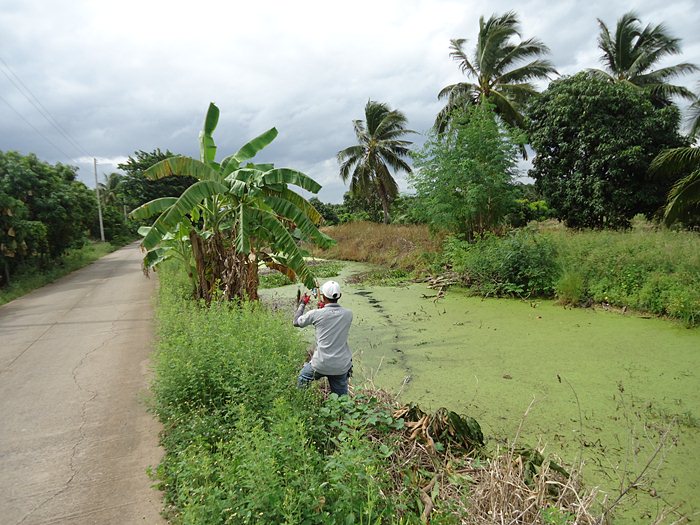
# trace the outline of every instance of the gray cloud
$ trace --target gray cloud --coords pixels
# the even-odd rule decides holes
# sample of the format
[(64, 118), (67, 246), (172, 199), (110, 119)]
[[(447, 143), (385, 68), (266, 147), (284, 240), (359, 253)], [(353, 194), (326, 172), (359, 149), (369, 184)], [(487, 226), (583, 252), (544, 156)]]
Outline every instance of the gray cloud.
[[(338, 3), (315, 1), (261, 4), (249, 7), (230, 2), (210, 2), (204, 7), (182, 2), (124, 0), (116, 2), (5, 0), (0, 15), (1, 57), (81, 146), (79, 151), (47, 123), (2, 73), (7, 71), (0, 62), (0, 95), (57, 147), (52, 146), (0, 100), (0, 149), (35, 153), (44, 160), (79, 165), (81, 179), (94, 186), (91, 157), (100, 158), (99, 173), (114, 171), (118, 162), (136, 150), (169, 149), (180, 154), (197, 155), (197, 136), (209, 101), (215, 101), (223, 113), (215, 136), (221, 154), (232, 152), (249, 139), (275, 125), (280, 135), (259, 158), (303, 170), (324, 185), (320, 198), (338, 203), (346, 188), (337, 176), (336, 152), (353, 143), (352, 120), (363, 117), (363, 107), (369, 98), (386, 102), (406, 113), (412, 130), (427, 131), (441, 105), (435, 98), (441, 87), (464, 79), (448, 56), (449, 38), (464, 37), (473, 45), (480, 17), (513, 9), (509, 2), (426, 0)], [(561, 74), (572, 74), (584, 68), (598, 66), (597, 17), (612, 25), (630, 4), (619, 0), (591, 2), (528, 0), (517, 5), (524, 37), (537, 36), (552, 49), (551, 57)], [(669, 2), (646, 0), (633, 6), (645, 22), (665, 22), (672, 34), (683, 38), (684, 55), (669, 62), (686, 61), (700, 63), (700, 15), (692, 0)], [(680, 81), (695, 89), (698, 78), (685, 78)], [(405, 176), (399, 175), (400, 186), (406, 188)]]

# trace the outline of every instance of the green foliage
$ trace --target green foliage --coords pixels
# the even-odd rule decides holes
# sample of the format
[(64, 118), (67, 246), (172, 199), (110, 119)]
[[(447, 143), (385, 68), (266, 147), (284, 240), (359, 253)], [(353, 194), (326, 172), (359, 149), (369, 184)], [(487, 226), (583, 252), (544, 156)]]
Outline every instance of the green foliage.
[(590, 301), (635, 309), (678, 318), (690, 326), (700, 322), (700, 275), (697, 270), (700, 266), (700, 252), (697, 233), (683, 232), (636, 230), (629, 232), (551, 232), (547, 234), (556, 245), (563, 274), (572, 273), (578, 274), (583, 281), (582, 302)]
[(585, 289), (583, 276), (579, 271), (572, 269), (565, 270), (556, 282), (555, 289), (555, 293), (560, 303), (567, 305), (567, 304), (576, 305), (580, 304), (584, 297)]
[(46, 225), (49, 255), (56, 258), (68, 248), (81, 246), (87, 239), (85, 233), (92, 218), (97, 211), (97, 205), (93, 193), (81, 182), (77, 181), (76, 168), (59, 164), (51, 165), (40, 160), (33, 154), (22, 156), (15, 152), (0, 153), (0, 192), (21, 201), (26, 208), (28, 220), (41, 222)]
[(486, 104), (481, 104), (453, 116), (453, 122), (449, 130), (442, 134), (432, 134), (419, 152), (414, 154), (414, 164), (418, 169), (409, 179), (417, 194), (415, 215), (435, 229), (451, 231), (469, 239), (500, 226), (513, 203), (511, 183), (516, 171), (517, 139), (499, 126), (491, 107)]
[(145, 176), (145, 172), (152, 166), (165, 159), (176, 155), (168, 150), (163, 153), (160, 149), (156, 149), (151, 152), (136, 151), (133, 156), (129, 156), (126, 162), (119, 164), (117, 167), (126, 173), (120, 183), (120, 194), (129, 211), (145, 203), (161, 197), (178, 197), (190, 186), (196, 182), (196, 178), (185, 176), (164, 178), (151, 180)]
[[(321, 262), (310, 264), (313, 268), (314, 274), (317, 278), (326, 278), (338, 276), (343, 267), (343, 263), (340, 261), (321, 261)], [(261, 274), (260, 279), (260, 288), (273, 288), (293, 284), (293, 281), (283, 274), (276, 272)]]
[(118, 248), (119, 245), (107, 243), (88, 243), (82, 247), (66, 250), (63, 255), (56, 259), (52, 260), (51, 264), (42, 268), (38, 268), (31, 262), (18, 266), (9, 284), (0, 289), (0, 305), (11, 301), (60, 278), (93, 262)]
[(662, 149), (682, 145), (682, 139), (678, 133), (679, 113), (675, 106), (656, 109), (644, 93), (624, 83), (611, 83), (585, 73), (552, 82), (548, 88), (530, 107), (530, 143), (537, 153), (530, 174), (536, 181), (537, 188), (569, 227), (626, 227), (631, 217), (638, 213), (651, 217), (663, 204), (673, 180), (648, 176), (647, 171), (652, 160)]
[(0, 152), (0, 273), (0, 284), (7, 284), (12, 273), (25, 265), (45, 266), (51, 259), (60, 257), (67, 249), (81, 247), (87, 240), (87, 232), (91, 222), (97, 215), (97, 204), (93, 193), (81, 182), (77, 181), (76, 168), (59, 164), (51, 165), (40, 160), (33, 154), (23, 156), (15, 152)]
[(689, 232), (657, 231), (641, 228), (630, 232), (598, 231), (572, 232), (567, 230), (535, 232), (528, 229), (515, 231), (504, 237), (486, 236), (472, 245), (451, 237), (445, 243), (442, 264), (450, 265), (476, 293), (484, 295), (538, 295), (546, 297), (556, 296), (563, 304), (584, 304), (597, 303), (649, 312), (679, 319), (691, 327), (700, 323), (700, 246), (697, 233)]
[(533, 184), (516, 183), (512, 186), (515, 199), (513, 208), (506, 217), (506, 223), (513, 227), (522, 227), (533, 221), (539, 222), (554, 217), (554, 212), (549, 207), (544, 199), (537, 191)]
[(551, 296), (554, 289), (554, 280), (558, 273), (555, 245), (546, 237), (538, 235), (528, 230), (517, 230), (501, 238), (491, 235), (486, 235), (473, 244), (451, 238), (446, 241), (444, 252), (447, 260), (451, 263), (453, 270), (460, 274), (465, 282), (478, 293), (487, 296)]
[(562, 510), (556, 507), (549, 506), (540, 510), (540, 514), (545, 525), (568, 525), (576, 523), (576, 516), (572, 513), (568, 511)]

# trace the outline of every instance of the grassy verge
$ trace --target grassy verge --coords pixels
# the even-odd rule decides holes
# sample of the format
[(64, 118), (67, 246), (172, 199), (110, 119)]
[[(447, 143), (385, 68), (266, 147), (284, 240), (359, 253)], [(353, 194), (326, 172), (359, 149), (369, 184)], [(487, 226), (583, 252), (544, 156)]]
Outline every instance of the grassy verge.
[(68, 250), (60, 259), (49, 264), (49, 268), (43, 269), (32, 267), (21, 270), (14, 274), (10, 283), (7, 287), (0, 289), (0, 305), (7, 303), (30, 292), (54, 281), (97, 260), (107, 254), (119, 248), (121, 246), (108, 243), (99, 243), (95, 242), (78, 249)]
[[(414, 406), (396, 407), (383, 392), (359, 392), (352, 398), (330, 395), (325, 400), (317, 386), (299, 391), (294, 382), (307, 350), (287, 316), (282, 317), (259, 304), (215, 304), (207, 309), (189, 300), (185, 277), (172, 266), (161, 269), (157, 312), (159, 344), (155, 359), (154, 408), (165, 428), (161, 438), (166, 453), (155, 474), (165, 495), (167, 517), (172, 523), (397, 524), (420, 524), (491, 523), (494, 509), (504, 516), (519, 513), (534, 522), (542, 511), (557, 517), (576, 516), (580, 524), (594, 523), (577, 494), (576, 476), (563, 479), (550, 462), (529, 451), (527, 457), (510, 451), (506, 459), (478, 457), (482, 438), (478, 422), (444, 410), (429, 415)], [(475, 513), (469, 510), (479, 503), (470, 497), (487, 491), (497, 502)], [(497, 495), (504, 492), (492, 483), (506, 475), (501, 483), (518, 489), (505, 491), (514, 496), (504, 499)], [(521, 505), (537, 495), (538, 505)], [(558, 489), (552, 492), (546, 488), (556, 480)], [(516, 473), (511, 465), (526, 465)]]

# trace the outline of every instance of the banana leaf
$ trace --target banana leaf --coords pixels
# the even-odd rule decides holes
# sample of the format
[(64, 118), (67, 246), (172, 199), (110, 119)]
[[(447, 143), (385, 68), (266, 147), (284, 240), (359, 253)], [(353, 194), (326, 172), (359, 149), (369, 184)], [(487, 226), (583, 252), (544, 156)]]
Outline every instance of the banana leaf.
[(190, 176), (195, 178), (200, 181), (207, 180), (221, 181), (220, 173), (210, 166), (202, 162), (192, 158), (183, 156), (178, 156), (165, 159), (148, 168), (144, 173), (145, 178), (151, 180), (155, 180), (170, 176)]
[(163, 236), (171, 230), (194, 208), (206, 199), (213, 197), (215, 195), (228, 192), (228, 187), (215, 181), (206, 180), (200, 181), (187, 188), (172, 206), (168, 210), (164, 211), (154, 223), (151, 229), (141, 243), (143, 248), (149, 251), (155, 248), (163, 238)]
[(322, 248), (328, 248), (336, 242), (333, 239), (319, 231), (310, 219), (295, 205), (287, 200), (272, 196), (267, 196), (265, 200), (278, 215), (295, 223), (297, 227), (307, 239), (312, 239)]
[(204, 126), (199, 136), (200, 142), (200, 158), (203, 163), (209, 164), (215, 161), (216, 152), (217, 148), (213, 139), (213, 133), (218, 123), (219, 115), (220, 113), (218, 108), (215, 104), (210, 103), (205, 119)]
[(292, 184), (302, 188), (315, 194), (320, 190), (322, 186), (302, 172), (289, 168), (276, 168), (264, 173), (263, 178), (264, 184), (269, 185), (281, 183)]
[(148, 202), (136, 208), (130, 212), (129, 217), (136, 220), (140, 220), (145, 219), (157, 214), (161, 213), (172, 206), (177, 201), (177, 197), (163, 197)]

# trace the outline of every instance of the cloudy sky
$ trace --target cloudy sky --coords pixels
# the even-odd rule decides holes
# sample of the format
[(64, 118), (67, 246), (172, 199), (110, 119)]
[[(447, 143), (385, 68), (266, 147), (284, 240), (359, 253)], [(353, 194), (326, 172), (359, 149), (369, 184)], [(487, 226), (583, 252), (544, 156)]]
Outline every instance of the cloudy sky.
[[(622, 13), (634, 8), (644, 23), (665, 23), (673, 35), (683, 39), (683, 55), (664, 64), (686, 61), (700, 64), (700, 11), (697, 0), (587, 1), (523, 0), (519, 2), (468, 0), (384, 0), (265, 2), (150, 0), (0, 0), (0, 150), (36, 154), (43, 160), (78, 165), (80, 178), (94, 188), (92, 157), (97, 158), (100, 179), (137, 150), (168, 149), (176, 153), (198, 156), (198, 135), (209, 101), (216, 102), (222, 113), (215, 136), (220, 156), (235, 152), (246, 141), (275, 125), (280, 135), (256, 160), (300, 169), (324, 185), (319, 197), (325, 202), (340, 202), (346, 188), (339, 178), (335, 153), (354, 143), (352, 119), (362, 118), (367, 99), (382, 101), (407, 114), (410, 128), (423, 133), (430, 127), (442, 104), (435, 97), (442, 87), (465, 79), (448, 55), (450, 38), (466, 38), (471, 51), (481, 17), (514, 9), (521, 16), (523, 38), (538, 36), (551, 50), (550, 58), (561, 74), (572, 74), (589, 67), (600, 67), (596, 42), (599, 17), (612, 28)], [(695, 90), (700, 74), (677, 81)], [(405, 176), (397, 176), (402, 188), (406, 187)]]

